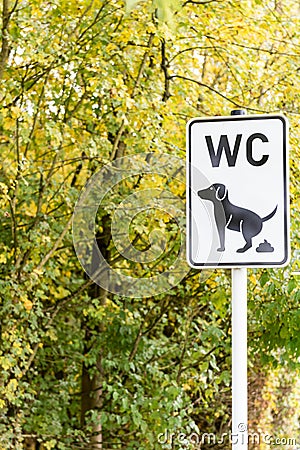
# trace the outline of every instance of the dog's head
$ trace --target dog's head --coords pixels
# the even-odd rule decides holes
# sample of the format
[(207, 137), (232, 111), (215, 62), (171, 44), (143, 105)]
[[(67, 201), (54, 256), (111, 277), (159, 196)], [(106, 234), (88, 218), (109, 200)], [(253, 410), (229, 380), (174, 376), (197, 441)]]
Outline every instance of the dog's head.
[(209, 187), (205, 189), (201, 190), (198, 191), (198, 196), (203, 199), (212, 201), (216, 201), (216, 200), (220, 201), (224, 200), (227, 195), (227, 190), (226, 186), (220, 183), (214, 183)]

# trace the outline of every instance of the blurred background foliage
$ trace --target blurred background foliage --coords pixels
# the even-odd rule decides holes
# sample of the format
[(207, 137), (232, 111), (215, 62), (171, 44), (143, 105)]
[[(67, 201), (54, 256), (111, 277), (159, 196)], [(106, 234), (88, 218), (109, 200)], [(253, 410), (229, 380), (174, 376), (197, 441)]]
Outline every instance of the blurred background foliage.
[[(292, 256), (290, 265), (280, 270), (249, 270), (249, 382), (250, 430), (299, 439), (300, 394), (298, 378), (300, 350), (299, 315), (299, 215), (300, 19), (299, 2), (295, 0), (262, 1), (258, 0), (185, 0), (129, 1), (126, 5), (120, 0), (2, 0), (1, 8), (0, 95), (0, 213), (1, 217), (0, 288), (1, 303), (0, 394), (0, 449), (9, 449), (160, 449), (198, 448), (192, 443), (158, 442), (159, 433), (214, 433), (219, 436), (230, 431), (231, 334), (230, 271), (218, 270), (205, 273), (191, 270), (181, 283), (165, 294), (143, 299), (120, 297), (104, 292), (87, 279), (75, 255), (71, 234), (72, 215), (78, 196), (89, 178), (106, 164), (120, 157), (145, 152), (166, 153), (185, 159), (185, 126), (190, 117), (228, 115), (232, 109), (243, 108), (249, 113), (284, 113), (290, 121), (291, 207), (291, 230)], [(112, 264), (117, 254), (110, 233), (111, 208), (99, 210), (97, 234), (101, 250)], [(143, 218), (131, 232), (131, 238), (141, 250), (153, 225)], [(160, 212), (157, 219), (168, 239), (174, 239), (174, 221), (162, 218)], [(146, 265), (126, 261), (126, 269), (136, 278), (147, 272)], [(151, 180), (145, 178), (146, 185), (164, 189), (166, 182), (158, 177)], [(184, 190), (172, 184), (173, 193), (184, 199)], [(216, 444), (205, 442), (201, 448), (218, 448)], [(157, 270), (163, 271), (169, 262), (167, 257)], [(138, 185), (133, 178), (126, 188)], [(262, 443), (249, 448), (268, 448)], [(228, 442), (218, 447), (229, 448)]]

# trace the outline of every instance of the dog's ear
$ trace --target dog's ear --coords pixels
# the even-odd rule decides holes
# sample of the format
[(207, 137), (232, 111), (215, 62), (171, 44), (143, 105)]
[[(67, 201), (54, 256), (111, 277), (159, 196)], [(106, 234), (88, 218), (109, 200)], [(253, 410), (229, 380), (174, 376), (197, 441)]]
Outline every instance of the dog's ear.
[(223, 201), (227, 194), (227, 189), (223, 184), (219, 184), (216, 190), (216, 197), (219, 201)]

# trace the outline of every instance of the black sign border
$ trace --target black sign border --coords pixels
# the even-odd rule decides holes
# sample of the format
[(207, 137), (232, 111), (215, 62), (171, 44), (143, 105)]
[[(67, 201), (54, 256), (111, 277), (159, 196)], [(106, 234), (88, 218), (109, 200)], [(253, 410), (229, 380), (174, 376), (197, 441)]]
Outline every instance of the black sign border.
[[(186, 180), (187, 200), (188, 239), (187, 242), (187, 261), (190, 266), (195, 269), (200, 268), (237, 268), (241, 267), (252, 268), (262, 268), (266, 267), (273, 268), (286, 266), (289, 262), (290, 258), (289, 214), (289, 166), (288, 143), (288, 121), (285, 116), (277, 114), (271, 114), (267, 115), (242, 115), (195, 118), (190, 120), (187, 124), (187, 170), (188, 176)], [(272, 119), (279, 119), (283, 124), (283, 160), (286, 164), (283, 164), (284, 198), (284, 257), (282, 261), (274, 262), (226, 262), (212, 263), (214, 262), (199, 263), (192, 261), (191, 257), (192, 253), (192, 222), (191, 199), (192, 194), (191, 181), (191, 128), (195, 123), (212, 122), (216, 122), (264, 120), (269, 120)]]

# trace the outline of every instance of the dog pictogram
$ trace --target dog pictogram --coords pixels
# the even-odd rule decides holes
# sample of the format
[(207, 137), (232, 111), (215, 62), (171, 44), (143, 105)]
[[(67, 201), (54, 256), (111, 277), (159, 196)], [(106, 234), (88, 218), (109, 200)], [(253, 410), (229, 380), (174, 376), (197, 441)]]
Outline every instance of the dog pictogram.
[(220, 247), (216, 250), (221, 251), (225, 251), (225, 228), (236, 231), (241, 232), (246, 242), (245, 246), (236, 251), (241, 254), (252, 247), (252, 238), (259, 234), (263, 228), (263, 223), (271, 219), (275, 214), (277, 210), (277, 205), (271, 213), (263, 218), (251, 210), (233, 205), (229, 200), (228, 195), (228, 191), (225, 185), (220, 183), (213, 183), (210, 187), (198, 191), (199, 197), (204, 200), (208, 200), (212, 202), (214, 207), (214, 216), (219, 237), (220, 243)]

